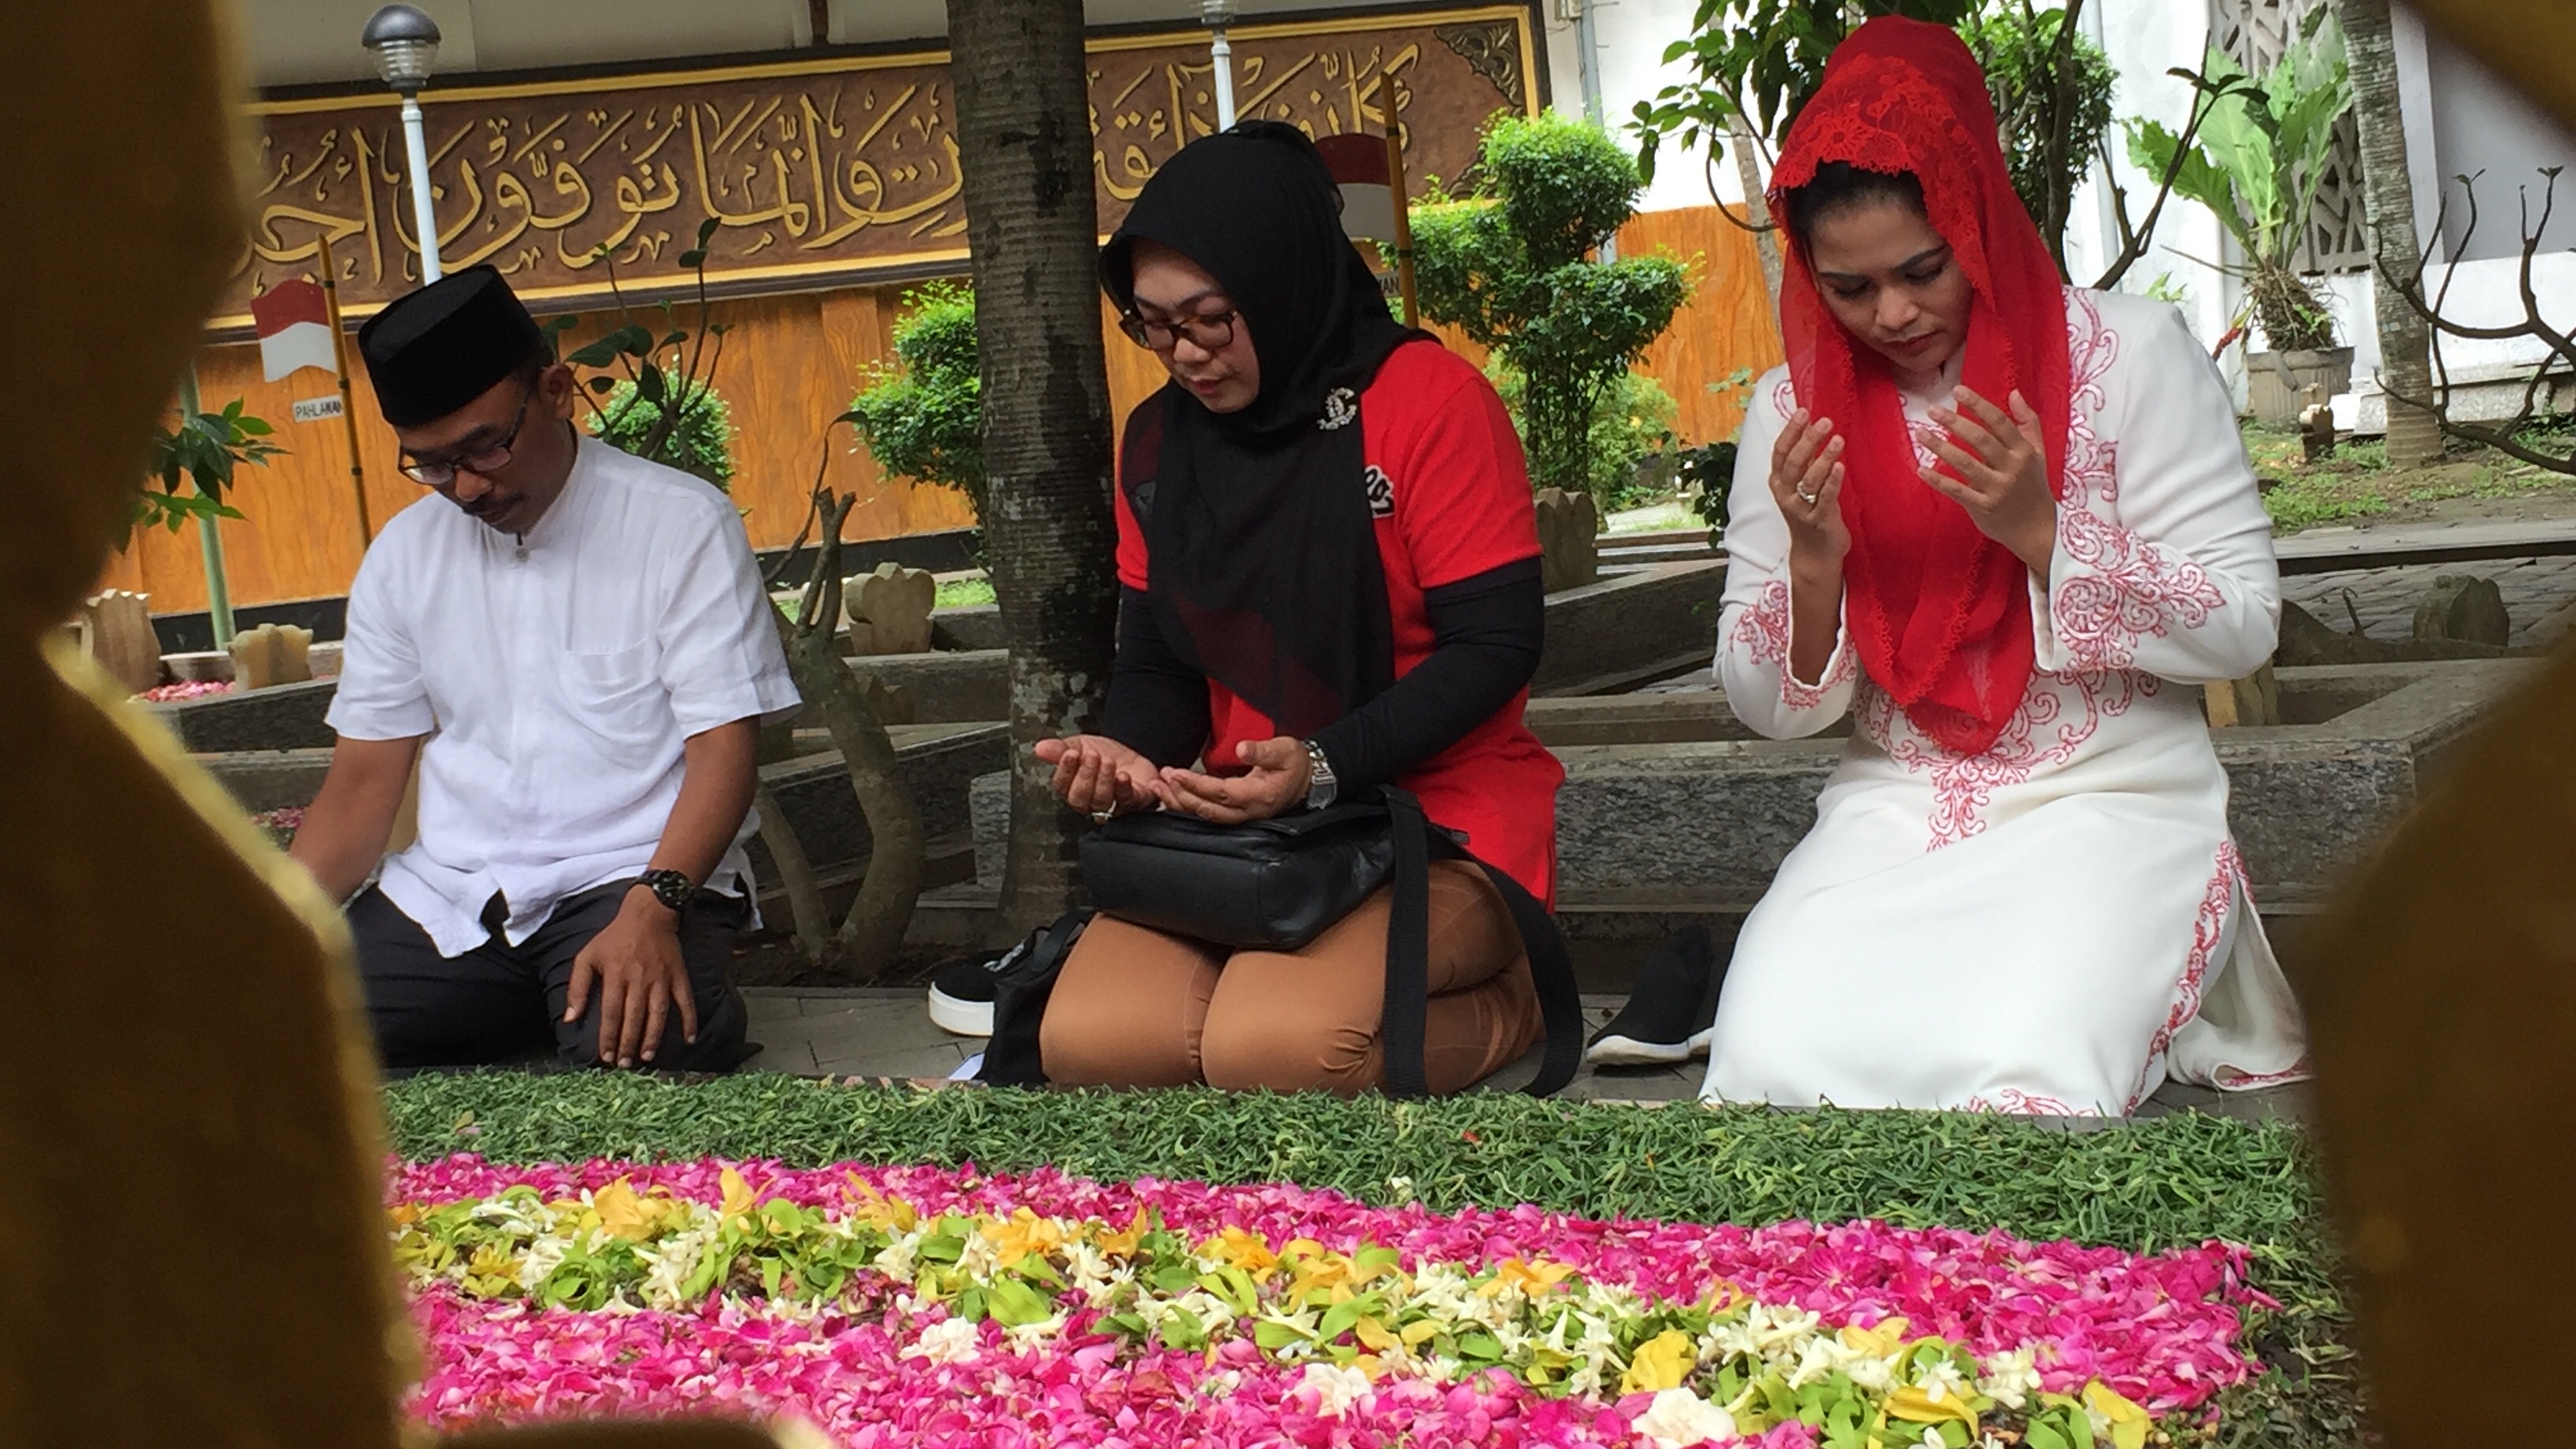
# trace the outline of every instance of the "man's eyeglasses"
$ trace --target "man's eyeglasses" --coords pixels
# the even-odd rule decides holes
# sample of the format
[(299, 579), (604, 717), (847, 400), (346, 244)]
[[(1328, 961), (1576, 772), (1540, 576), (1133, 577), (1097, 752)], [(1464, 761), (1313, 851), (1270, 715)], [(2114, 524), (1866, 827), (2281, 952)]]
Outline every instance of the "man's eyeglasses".
[(1234, 340), (1237, 309), (1230, 308), (1220, 312), (1192, 315), (1173, 322), (1149, 321), (1133, 313), (1122, 315), (1118, 323), (1120, 330), (1136, 344), (1157, 352), (1172, 350), (1180, 336), (1186, 335), (1196, 347), (1212, 353), (1227, 347)]
[(509, 433), (494, 443), (459, 456), (443, 458), (412, 458), (402, 464), (402, 471), (417, 482), (427, 486), (438, 487), (451, 483), (460, 470), (487, 475), (505, 466), (511, 459), (516, 438), (523, 429), (528, 409), (536, 389), (532, 386), (524, 397)]

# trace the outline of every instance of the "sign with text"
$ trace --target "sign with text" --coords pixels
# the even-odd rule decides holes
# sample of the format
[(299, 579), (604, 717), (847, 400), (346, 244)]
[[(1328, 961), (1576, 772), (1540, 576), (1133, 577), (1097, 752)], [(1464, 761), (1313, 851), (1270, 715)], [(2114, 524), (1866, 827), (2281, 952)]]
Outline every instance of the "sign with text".
[[(685, 284), (676, 263), (705, 217), (719, 223), (708, 250), (707, 277), (732, 291), (804, 290), (965, 257), (965, 223), (947, 59), (927, 54), (822, 57), (688, 72), (587, 77), (513, 85), (437, 87), (422, 93), (440, 256), (449, 271), (488, 261), (536, 304), (575, 305), (605, 297), (611, 283), (642, 296), (667, 295)], [(1233, 28), (1238, 114), (1291, 121), (1320, 136), (1400, 126), (1412, 177), (1456, 180), (1472, 165), (1481, 127), (1495, 111), (1536, 109), (1527, 7), (1492, 5)], [(251, 235), (215, 326), (246, 326), (251, 298), (283, 280), (312, 274), (318, 234), (330, 237), (344, 308), (362, 316), (419, 281), (407, 163), (392, 95), (256, 103), (259, 169)], [(1088, 66), (1100, 230), (1112, 230), (1141, 186), (1180, 145), (1214, 130), (1213, 72), (1204, 30), (1094, 39)]]
[(294, 400), (291, 409), (293, 421), (300, 423), (313, 422), (341, 416), (344, 410), (341, 398), (336, 395), (316, 398)]

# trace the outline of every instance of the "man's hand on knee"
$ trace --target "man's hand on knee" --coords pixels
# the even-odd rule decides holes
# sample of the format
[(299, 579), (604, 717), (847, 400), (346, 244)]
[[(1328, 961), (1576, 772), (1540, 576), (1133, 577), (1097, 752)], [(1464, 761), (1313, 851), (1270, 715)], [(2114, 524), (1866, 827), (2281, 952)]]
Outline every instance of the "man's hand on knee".
[(684, 1038), (694, 1045), (698, 1031), (697, 1009), (678, 936), (679, 916), (641, 889), (628, 892), (619, 914), (582, 949), (573, 963), (565, 1022), (579, 1021), (595, 983), (599, 996), (598, 1059), (624, 1068), (653, 1061), (673, 1008), (677, 1009)]

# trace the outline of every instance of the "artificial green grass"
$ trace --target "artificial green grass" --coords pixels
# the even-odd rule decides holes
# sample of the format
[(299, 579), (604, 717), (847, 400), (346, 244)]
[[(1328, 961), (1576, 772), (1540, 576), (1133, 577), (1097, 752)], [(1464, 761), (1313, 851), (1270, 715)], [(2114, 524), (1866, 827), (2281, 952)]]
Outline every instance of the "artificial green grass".
[(385, 1089), (395, 1151), (411, 1159), (470, 1151), (498, 1161), (705, 1157), (776, 1158), (801, 1167), (844, 1161), (976, 1166), (997, 1173), (1051, 1166), (1082, 1177), (1296, 1182), (1383, 1204), (1415, 1197), (1434, 1209), (1527, 1203), (1575, 1214), (1741, 1224), (1867, 1218), (2079, 1241), (2145, 1251), (2221, 1237), (2253, 1251), (2253, 1285), (2284, 1305), (2248, 1324), (2251, 1341), (2273, 1370), (2222, 1399), (2218, 1444), (2347, 1449), (2362, 1442), (2342, 1294), (2331, 1264), (2307, 1140), (2297, 1127), (2184, 1114), (2098, 1131), (2070, 1131), (2002, 1117), (1922, 1113), (1766, 1112), (1569, 1104), (1492, 1094), (1415, 1103), (1168, 1091), (1122, 1094), (869, 1088), (758, 1074), (685, 1085), (608, 1072), (541, 1076), (491, 1074), (417, 1077)]

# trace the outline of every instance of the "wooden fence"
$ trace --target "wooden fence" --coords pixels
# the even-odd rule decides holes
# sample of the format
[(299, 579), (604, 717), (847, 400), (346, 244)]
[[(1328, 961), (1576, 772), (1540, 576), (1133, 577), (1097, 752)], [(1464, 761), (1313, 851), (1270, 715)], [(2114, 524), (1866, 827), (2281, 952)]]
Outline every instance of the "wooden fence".
[[(889, 356), (902, 287), (878, 286), (717, 302), (715, 319), (731, 324), (717, 381), (737, 429), (733, 491), (757, 547), (782, 546), (796, 534), (819, 462), (832, 486), (861, 494), (848, 536), (866, 540), (970, 524), (964, 499), (950, 490), (885, 477), (842, 429), (825, 445), (823, 425), (846, 407), (872, 363)], [(362, 553), (343, 430), (336, 419), (291, 423), (292, 402), (331, 391), (318, 372), (263, 382), (255, 344), (207, 347), (197, 358), (201, 391), (210, 408), (242, 396), (250, 412), (274, 422), (289, 454), (239, 474), (234, 501), (246, 517), (222, 526), (231, 596), (236, 606), (344, 594)], [(1619, 244), (1629, 254), (1661, 248), (1693, 260), (1694, 290), (1690, 303), (1640, 366), (1677, 398), (1680, 436), (1693, 443), (1725, 438), (1741, 419), (1736, 395), (1721, 384), (1741, 368), (1757, 373), (1780, 360), (1776, 328), (1750, 237), (1706, 207), (1642, 215), (1621, 232)], [(203, 609), (207, 599), (194, 529), (141, 535), (111, 561), (99, 585), (148, 592), (155, 613)], [(371, 516), (378, 524), (406, 505), (444, 506), (396, 470), (394, 441), (362, 376), (355, 386)], [(1113, 408), (1119, 418), (1164, 380), (1152, 357), (1115, 332), (1103, 307)], [(613, 315), (591, 311), (570, 335), (576, 341), (614, 326)], [(1451, 334), (1450, 344), (1481, 363), (1482, 351)]]

